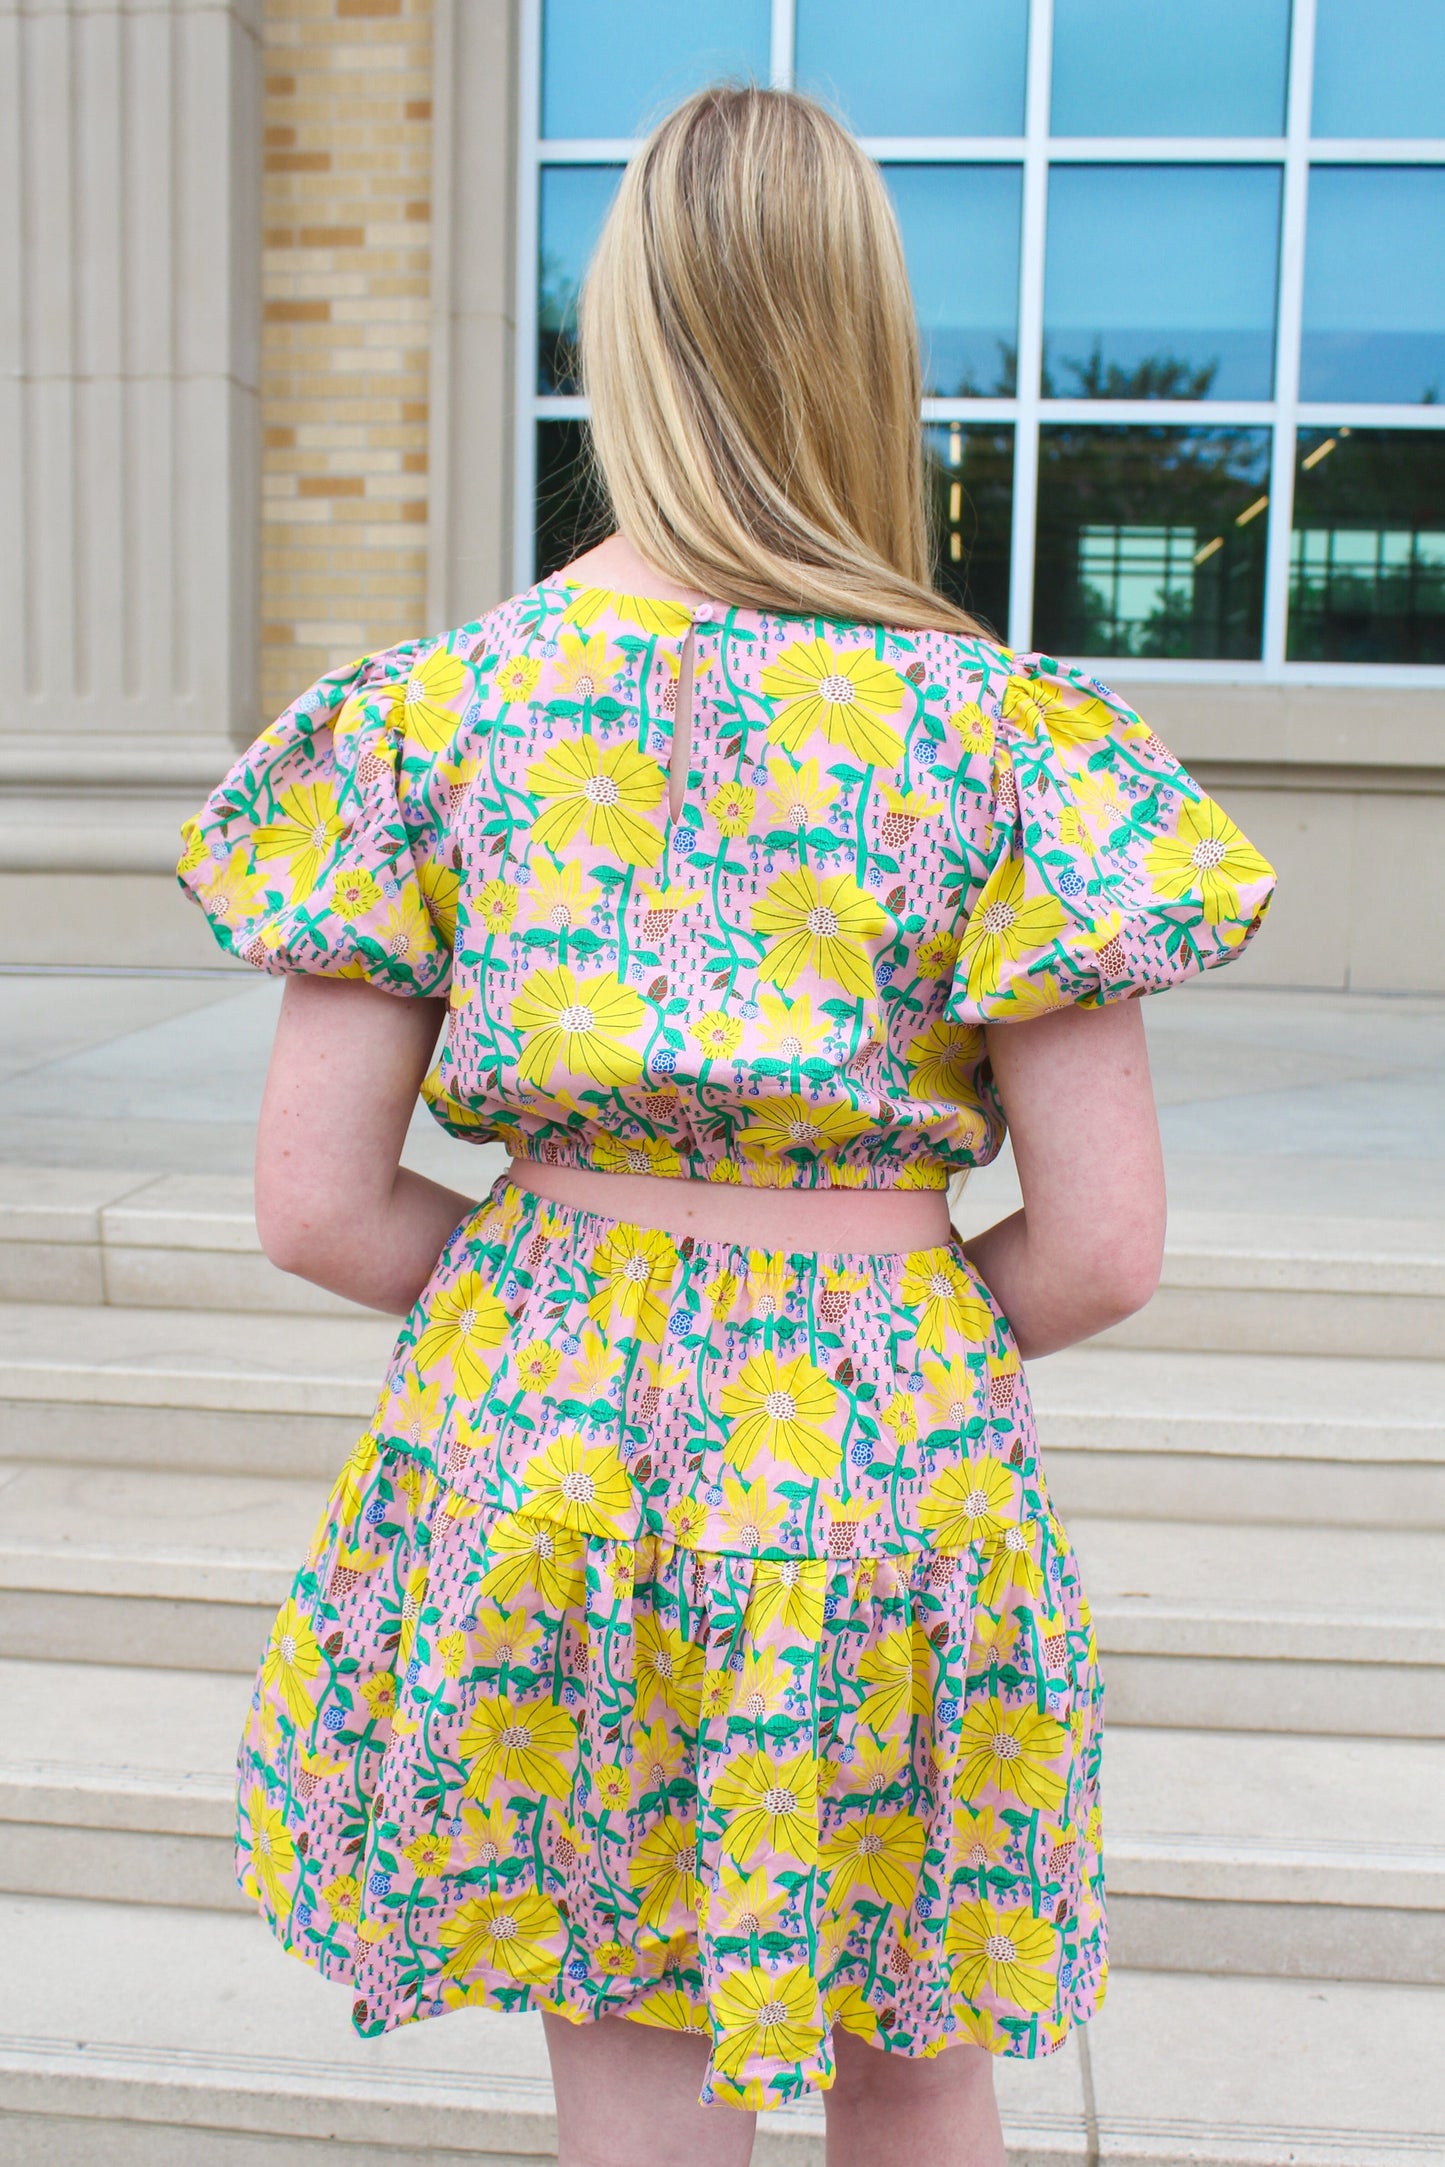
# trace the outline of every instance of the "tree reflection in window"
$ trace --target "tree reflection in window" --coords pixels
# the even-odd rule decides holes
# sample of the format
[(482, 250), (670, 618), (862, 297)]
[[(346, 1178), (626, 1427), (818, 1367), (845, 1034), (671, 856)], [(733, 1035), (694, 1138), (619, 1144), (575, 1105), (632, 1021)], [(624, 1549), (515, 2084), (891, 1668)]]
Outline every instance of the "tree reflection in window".
[(1337, 662), (1445, 663), (1445, 432), (1338, 428), (1300, 431), (1291, 558), (1288, 653), (1291, 659)]

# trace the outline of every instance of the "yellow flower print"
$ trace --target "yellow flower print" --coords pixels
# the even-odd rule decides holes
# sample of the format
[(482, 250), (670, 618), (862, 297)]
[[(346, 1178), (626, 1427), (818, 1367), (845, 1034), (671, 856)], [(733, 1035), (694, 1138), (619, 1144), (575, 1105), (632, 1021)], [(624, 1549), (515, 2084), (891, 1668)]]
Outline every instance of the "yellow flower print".
[(760, 682), (764, 696), (777, 703), (770, 726), (770, 737), (792, 755), (818, 731), (867, 765), (894, 767), (903, 759), (903, 741), (895, 728), (883, 718), (896, 713), (903, 703), (904, 684), (897, 671), (877, 658), (871, 647), (837, 648), (823, 638), (793, 642), (762, 670)]
[(488, 934), (499, 935), (510, 931), (515, 918), (519, 892), (515, 886), (501, 879), (492, 879), (482, 885), (469, 906), (471, 921)]
[(818, 1849), (818, 1771), (815, 1756), (805, 1752), (780, 1760), (762, 1752), (737, 1755), (723, 1766), (714, 1785), (713, 1800), (725, 1817), (722, 1842), (727, 1853), (743, 1865), (763, 1843), (772, 1859), (783, 1853), (805, 1867), (815, 1863)]
[(544, 1395), (553, 1384), (561, 1364), (561, 1351), (542, 1340), (532, 1340), (522, 1347), (514, 1358), (513, 1373), (519, 1385), (530, 1395)]
[(743, 1282), (739, 1275), (730, 1269), (724, 1267), (706, 1284), (705, 1293), (715, 1317), (725, 1319), (735, 1307), (742, 1290)]
[(724, 1158), (709, 1163), (706, 1172), (706, 1178), (714, 1182), (735, 1185), (741, 1185), (741, 1165), (736, 1159)]
[(406, 963), (424, 962), (435, 954), (436, 938), (432, 920), (417, 891), (408, 883), (389, 901), (383, 916), (376, 923), (371, 937), (394, 961)]
[(676, 1178), (682, 1174), (682, 1163), (675, 1148), (663, 1139), (642, 1137), (620, 1138), (601, 1132), (592, 1146), (592, 1164), (602, 1171), (651, 1175), (658, 1178)]
[(635, 1732), (632, 1742), (633, 1771), (638, 1798), (662, 1793), (681, 1772), (683, 1765), (683, 1747), (670, 1729), (666, 1720), (661, 1720)]
[(287, 1829), (283, 1813), (268, 1803), (264, 1789), (258, 1783), (249, 1792), (247, 1798), (251, 1864), (273, 1914), (284, 1920), (291, 1911), (294, 1893), (287, 1878), (295, 1872), (297, 1861), (295, 1842)]
[(750, 1117), (737, 1145), (746, 1159), (777, 1158), (798, 1149), (825, 1157), (874, 1127), (873, 1117), (845, 1101), (810, 1101), (795, 1093), (762, 1099), (742, 1110)]
[(709, 1908), (708, 1925), (713, 1934), (750, 1938), (763, 1933), (775, 1922), (787, 1905), (788, 1891), (770, 1878), (766, 1864), (746, 1875), (727, 1863), (721, 1866), (716, 1893)]
[(457, 1751), (468, 1765), (464, 1795), (474, 1798), (485, 1793), (494, 1782), (526, 1788), (538, 1794), (555, 1793), (565, 1797), (570, 1789), (569, 1763), (576, 1757), (576, 1730), (572, 1719), (553, 1701), (516, 1702), (504, 1695), (478, 1701), (457, 1739)]
[(533, 1588), (549, 1609), (560, 1612), (585, 1600), (585, 1560), (581, 1536), (561, 1525), (514, 1514), (495, 1521), (487, 1537), (487, 1566), (478, 1589), (479, 1596), (508, 1606), (524, 1588)]
[(741, 1020), (718, 1011), (702, 1014), (689, 1026), (690, 1032), (708, 1059), (725, 1059), (735, 1051), (743, 1036), (743, 1024)]
[(492, 1892), (466, 1900), (453, 1915), (442, 1920), (438, 1933), (439, 1945), (448, 1953), (443, 1975), (455, 1980), (478, 1968), (499, 1971), (517, 1982), (539, 1982), (552, 1978), (558, 1970), (563, 1929), (560, 1914), (551, 1898), (534, 1891), (511, 1894)]
[(670, 1916), (679, 1910), (685, 1917), (694, 1907), (697, 1885), (697, 1841), (694, 1821), (666, 1821), (650, 1830), (637, 1847), (629, 1866), (630, 1885), (642, 1895), (636, 1919), (639, 1925), (658, 1933), (665, 1932)]
[(724, 1522), (731, 1541), (741, 1549), (755, 1554), (767, 1547), (786, 1518), (786, 1502), (771, 1496), (763, 1479), (746, 1484), (735, 1472), (727, 1471), (722, 1476)]
[(468, 1650), (466, 1635), (458, 1630), (439, 1635), (436, 1642), (436, 1653), (442, 1665), (444, 1674), (450, 1680), (458, 1680), (466, 1666)]
[(799, 994), (790, 1001), (784, 996), (759, 989), (758, 1001), (762, 1019), (758, 1034), (760, 1049), (790, 1062), (801, 1062), (819, 1057), (829, 1035), (830, 1021), (814, 1014), (812, 1003), (806, 994)]
[(807, 759), (801, 762), (789, 761), (780, 768), (773, 767), (766, 809), (773, 824), (804, 833), (821, 822), (838, 796), (839, 784), (823, 778), (817, 759)]
[(465, 1803), (460, 1806), (462, 1863), (471, 1868), (493, 1869), (512, 1854), (516, 1842), (518, 1827), (516, 1819), (506, 1808), (491, 1804), (479, 1806)]
[(488, 1668), (506, 1669), (515, 1666), (528, 1666), (543, 1637), (542, 1627), (529, 1619), (525, 1610), (509, 1611), (489, 1602), (478, 1611), (476, 1628), (477, 1654), (481, 1663)]
[(650, 1994), (629, 2011), (628, 2021), (650, 2025), (711, 2040), (712, 2031), (707, 2004), (681, 1986)]
[(421, 1834), (403, 1849), (403, 1854), (424, 1878), (444, 1876), (450, 1869), (453, 1840), (450, 1836), (441, 1834)]
[(848, 874), (821, 876), (808, 867), (800, 867), (775, 879), (751, 910), (754, 931), (773, 938), (759, 967), (760, 975), (787, 990), (805, 970), (859, 998), (871, 998), (875, 988), (873, 961), (864, 944), (885, 931), (888, 919), (879, 904)]
[(426, 1325), (413, 1350), (413, 1360), (423, 1372), (443, 1360), (450, 1363), (459, 1391), (471, 1400), (479, 1399), (489, 1389), (491, 1370), (481, 1357), (502, 1344), (509, 1332), (511, 1317), (478, 1272), (467, 1272), (432, 1297)]
[(647, 1720), (656, 1706), (677, 1717), (689, 1730), (696, 1726), (704, 1652), (649, 1610), (635, 1617), (634, 1632), (637, 1705), (643, 1720)]
[(426, 1594), (428, 1579), (428, 1564), (424, 1561), (411, 1568), (402, 1597), (400, 1617), (400, 1635), (397, 1654), (397, 1669), (404, 1672), (411, 1659), (414, 1649), (417, 1629)]
[(267, 1692), (277, 1696), (295, 1724), (309, 1724), (314, 1714), (318, 1679), (322, 1666), (322, 1651), (309, 1616), (288, 1596), (274, 1620), (261, 1670), (262, 1683)]
[(1059, 753), (1091, 747), (1111, 735), (1116, 727), (1116, 718), (1111, 708), (1096, 696), (1085, 694), (1073, 702), (1066, 701), (1059, 692), (1035, 681), (1011, 676), (1005, 685), (1001, 706), (1004, 717), (1032, 733), (1042, 725)]
[(469, 667), (459, 656), (437, 647), (414, 664), (401, 689), (400, 719), (406, 739), (428, 753), (439, 753), (453, 742), (472, 689), (472, 676)]
[(341, 1874), (322, 1887), (321, 1895), (337, 1924), (354, 1925), (359, 1922), (362, 1890), (360, 1880), (352, 1874)]
[(948, 726), (959, 738), (965, 754), (977, 758), (991, 754), (995, 737), (995, 727), (992, 719), (977, 702), (966, 702), (948, 716)]
[(760, 1453), (806, 1475), (829, 1479), (837, 1472), (841, 1454), (840, 1441), (830, 1428), (838, 1394), (829, 1377), (803, 1354), (783, 1362), (769, 1349), (751, 1356), (737, 1375), (720, 1389), (719, 1408), (730, 1424), (726, 1450), (734, 1465), (745, 1473)]
[(854, 1745), (851, 1757), (834, 1772), (829, 1788), (838, 1795), (861, 1794), (876, 1798), (892, 1788), (900, 1779), (909, 1753), (908, 1745), (897, 1737), (878, 1739), (865, 1736)]
[(760, 1634), (775, 1623), (808, 1642), (822, 1642), (824, 1588), (829, 1567), (825, 1559), (760, 1560), (755, 1572), (746, 1615), (750, 1630)]
[(1007, 1529), (994, 1543), (979, 1590), (979, 1600), (991, 1608), (1001, 1608), (1014, 1593), (1033, 1598), (1042, 1592), (1043, 1582), (1041, 1570), (1033, 1554), (1037, 1522), (1031, 1520)]
[(559, 1063), (565, 1071), (599, 1084), (618, 1085), (634, 1082), (642, 1075), (641, 1051), (624, 1040), (645, 1021), (646, 1009), (640, 996), (609, 973), (579, 980), (569, 968), (560, 965), (525, 980), (512, 997), (512, 1025), (527, 1036), (517, 1070), (523, 1081), (542, 1089)]
[(564, 613), (563, 623), (585, 629), (609, 614), (636, 626), (645, 633), (673, 637), (688, 631), (693, 621), (691, 609), (681, 604), (655, 597), (617, 594), (602, 588), (581, 588)]
[(1066, 1749), (1069, 1737), (1062, 1723), (1030, 1706), (1011, 1708), (996, 1698), (975, 1702), (962, 1716), (956, 1780), (964, 1799), (974, 1800), (985, 1790), (995, 1791), (1026, 1809), (1057, 1813), (1065, 1794), (1066, 1776), (1054, 1765)]
[[(755, 1724), (762, 1723), (768, 1716), (785, 1712), (788, 1695), (794, 1684), (796, 1675), (792, 1668), (784, 1663), (774, 1649), (755, 1645), (749, 1649), (740, 1672), (735, 1675), (729, 1712), (741, 1719)], [(789, 1561), (800, 1565), (804, 1561)]]
[(622, 1370), (625, 1358), (622, 1350), (589, 1319), (578, 1334), (578, 1351), (567, 1358), (576, 1396), (588, 1401), (604, 1396), (611, 1382)]
[(631, 1780), (626, 1770), (616, 1763), (601, 1764), (591, 1772), (592, 1791), (606, 1811), (624, 1811), (629, 1807), (631, 1800)]
[(667, 1327), (667, 1295), (678, 1260), (677, 1250), (669, 1234), (625, 1223), (613, 1227), (598, 1245), (592, 1264), (598, 1283), (588, 1302), (588, 1317), (616, 1332), (620, 1320), (623, 1327), (630, 1325), (640, 1339), (656, 1342), (664, 1337)]
[(997, 1003), (992, 1013), (996, 1020), (1002, 1022), (1024, 1021), (1052, 1011), (1064, 1004), (1064, 996), (1058, 980), (1052, 973), (1045, 972), (1033, 978), (1015, 981)]
[(581, 704), (598, 701), (610, 693), (613, 679), (622, 658), (609, 649), (605, 634), (580, 635), (575, 631), (561, 633), (558, 642), (561, 659), (553, 665), (553, 697)]
[(396, 1680), (393, 1672), (377, 1672), (361, 1684), (360, 1690), (370, 1710), (373, 1720), (383, 1722), (392, 1718), (396, 1704)]
[(792, 1261), (785, 1252), (749, 1249), (745, 1284), (756, 1315), (762, 1318), (775, 1317), (783, 1311), (794, 1274)]
[(916, 1341), (924, 1352), (943, 1353), (951, 1338), (982, 1345), (993, 1337), (994, 1319), (986, 1303), (978, 1296), (970, 1279), (949, 1250), (938, 1248), (912, 1253), (900, 1279), (899, 1304), (914, 1314)]
[(1034, 2013), (1050, 2009), (1056, 1998), (1059, 1937), (1052, 1925), (1021, 1909), (1004, 1912), (987, 1900), (954, 1906), (951, 1911), (944, 1947), (956, 1962), (955, 1979), (962, 1992), (975, 2001), (985, 1994), (1016, 2010)]
[(658, 939), (670, 929), (676, 916), (703, 899), (705, 892), (679, 884), (665, 884), (660, 886), (651, 885), (640, 888), (635, 899), (641, 914), (643, 937), (648, 940)]
[(341, 1521), (349, 1520), (358, 1509), (369, 1477), (379, 1455), (378, 1441), (373, 1432), (367, 1431), (358, 1439), (334, 1483), (327, 1506)]
[(858, 1680), (868, 1689), (858, 1711), (860, 1721), (879, 1732), (887, 1732), (901, 1718), (925, 1712), (929, 1706), (932, 1656), (926, 1633), (916, 1619), (911, 1627), (896, 1627), (867, 1647), (858, 1665)]
[(449, 946), (455, 941), (460, 882), (460, 877), (454, 869), (435, 859), (418, 863), (416, 871), (417, 882), (429, 914), (444, 942)]
[(713, 2058), (717, 2073), (738, 2080), (749, 2062), (758, 2057), (791, 2065), (811, 2058), (825, 2029), (819, 1988), (805, 1965), (780, 1973), (758, 1963), (744, 1971), (725, 1972), (710, 1999), (718, 2031)]
[(1018, 1480), (1006, 1463), (983, 1453), (962, 1466), (947, 1467), (933, 1479), (918, 1506), (919, 1526), (928, 1531), (941, 1550), (959, 1550), (994, 1539), (1016, 1520), (1019, 1497)]
[(707, 1523), (708, 1509), (704, 1502), (695, 1496), (688, 1496), (680, 1499), (669, 1508), (665, 1517), (674, 1539), (683, 1547), (692, 1547)]
[(733, 1674), (726, 1670), (707, 1670), (704, 1675), (699, 1704), (699, 1721), (704, 1725), (721, 1719), (728, 1714), (732, 1703)]
[(918, 825), (943, 810), (942, 802), (917, 789), (899, 790), (885, 781), (879, 783), (879, 795), (887, 811), (881, 828), (884, 847), (893, 846), (908, 839)]
[(600, 889), (572, 860), (556, 867), (545, 860), (533, 872), (527, 891), (529, 917), (559, 933), (570, 932), (584, 925), (593, 907), (600, 899)]
[(1216, 803), (1208, 798), (1181, 805), (1176, 833), (1153, 842), (1146, 853), (1145, 864), (1159, 899), (1172, 902), (1200, 900), (1206, 924), (1215, 925), (1241, 914), (1240, 886), (1268, 879), (1272, 868)]
[(990, 1866), (1001, 1863), (1012, 1839), (1012, 1832), (989, 1807), (974, 1808), (958, 1802), (953, 1817), (954, 1834), (964, 1860), (977, 1873), (985, 1872)]
[(635, 1516), (632, 1485), (613, 1445), (587, 1446), (578, 1431), (559, 1436), (528, 1461), (522, 1478), (526, 1499), (525, 1507), (584, 1533), (621, 1537)]
[[(210, 841), (196, 818), (190, 817), (181, 824), (180, 833), (184, 847), (176, 867), (177, 875), (183, 877), (197, 870), (211, 854)], [(243, 864), (249, 861), (243, 847), (236, 855)]]
[(895, 1391), (879, 1418), (892, 1431), (899, 1446), (905, 1446), (916, 1441), (918, 1434), (917, 1408), (913, 1394), (905, 1391)]
[(740, 838), (748, 833), (754, 816), (756, 792), (752, 786), (733, 781), (723, 784), (708, 802), (707, 810), (723, 835), (730, 838)]
[(913, 1094), (934, 1104), (977, 1105), (979, 1094), (978, 1072), (983, 1052), (983, 1034), (978, 1028), (937, 1018), (911, 1040), (906, 1057)]
[(919, 942), (914, 954), (914, 963), (919, 977), (928, 981), (935, 981), (949, 977), (955, 968), (959, 944), (958, 936), (950, 930), (939, 929), (932, 932)]
[(499, 667), (493, 680), (494, 689), (507, 704), (524, 704), (530, 700), (536, 688), (541, 669), (541, 659), (520, 655), (505, 659)]
[(657, 761), (627, 742), (607, 747), (589, 736), (563, 739), (527, 769), (527, 790), (545, 802), (532, 830), (537, 841), (561, 856), (581, 831), (592, 846), (629, 865), (651, 869), (663, 853), (663, 826), (644, 817), (659, 805), (667, 789), (667, 773)]
[(330, 899), (330, 907), (333, 913), (349, 921), (366, 914), (382, 901), (382, 893), (373, 875), (366, 868), (341, 868), (334, 876)]
[(917, 1871), (926, 1844), (923, 1822), (910, 1813), (886, 1814), (869, 1813), (847, 1821), (821, 1845), (819, 1866), (829, 1878), (827, 1909), (837, 1915), (849, 1908), (856, 1895), (897, 1906), (906, 1913), (914, 1901)]
[(213, 881), (198, 891), (203, 908), (213, 924), (234, 927), (244, 922), (264, 908), (262, 877), (255, 871), (250, 851), (241, 845), (230, 856)]
[(311, 897), (338, 843), (350, 832), (350, 823), (340, 815), (335, 787), (328, 781), (291, 785), (277, 793), (275, 819), (256, 828), (253, 839), (254, 858), (262, 865), (278, 860), (289, 868), (298, 901)]
[(599, 1944), (594, 1951), (594, 1959), (599, 1970), (606, 1974), (616, 1976), (631, 1976), (637, 1968), (639, 1959), (636, 1951), (615, 1938)]
[(1023, 858), (1008, 855), (995, 866), (978, 897), (961, 938), (954, 980), (974, 1001), (997, 994), (1006, 966), (1047, 951), (1069, 923), (1063, 906), (1050, 894), (1026, 900), (1026, 870)]

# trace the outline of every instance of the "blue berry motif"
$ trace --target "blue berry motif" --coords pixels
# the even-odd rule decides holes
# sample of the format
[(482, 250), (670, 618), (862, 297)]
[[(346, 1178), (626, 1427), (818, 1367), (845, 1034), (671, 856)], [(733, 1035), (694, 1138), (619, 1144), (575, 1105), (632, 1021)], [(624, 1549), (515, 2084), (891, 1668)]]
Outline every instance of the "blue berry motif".
[(884, 961), (878, 964), (875, 971), (876, 983), (881, 987), (888, 985), (891, 981), (895, 973), (895, 967), (892, 962)]
[(826, 1594), (824, 1600), (824, 1617), (826, 1621), (831, 1621), (837, 1616), (842, 1606), (842, 1598), (835, 1594)]
[(415, 1686), (421, 1674), (421, 1664), (419, 1659), (414, 1656), (409, 1662), (405, 1674), (405, 1681), (408, 1686)]
[(681, 826), (675, 831), (674, 840), (676, 849), (684, 854), (691, 853), (696, 847), (697, 839), (695, 830)]
[(950, 1723), (956, 1719), (958, 1712), (958, 1701), (953, 1698), (946, 1698), (938, 1703), (938, 1714), (941, 1722)]
[(866, 1438), (854, 1439), (849, 1451), (850, 1463), (856, 1467), (866, 1467), (872, 1459), (872, 1443)]
[(1082, 892), (1085, 884), (1079, 873), (1070, 868), (1060, 873), (1059, 885), (1062, 892), (1067, 895), (1075, 895)]
[(669, 1316), (667, 1327), (669, 1336), (681, 1338), (686, 1337), (692, 1327), (694, 1321), (691, 1312), (684, 1309), (675, 1312)]
[(708, 1486), (704, 1493), (706, 1502), (713, 1507), (719, 1506), (723, 1503), (724, 1493), (720, 1486), (715, 1484)]
[(333, 1705), (326, 1710), (323, 1716), (323, 1727), (329, 1734), (339, 1732), (345, 1725), (347, 1719), (345, 1710), (339, 1706)]
[(565, 1967), (565, 1976), (571, 1980), (580, 1982), (586, 1978), (588, 1973), (588, 1966), (586, 1960), (581, 1957), (574, 1957), (569, 1959)]
[(367, 1525), (376, 1526), (386, 1518), (386, 1503), (378, 1497), (371, 1500), (367, 1506), (364, 1515)]
[(378, 1871), (372, 1873), (368, 1881), (368, 1892), (374, 1897), (385, 1898), (390, 1890), (392, 1878), (389, 1873)]
[(674, 1072), (677, 1064), (675, 1052), (667, 1047), (654, 1050), (650, 1056), (650, 1066), (657, 1074), (668, 1074)]

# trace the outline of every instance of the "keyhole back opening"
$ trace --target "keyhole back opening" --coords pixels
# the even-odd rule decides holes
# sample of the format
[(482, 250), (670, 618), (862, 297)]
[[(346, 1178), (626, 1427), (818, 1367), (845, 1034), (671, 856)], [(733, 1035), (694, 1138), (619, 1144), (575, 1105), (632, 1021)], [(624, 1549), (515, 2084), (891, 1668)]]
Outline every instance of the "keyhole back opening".
[(694, 658), (694, 632), (689, 629), (679, 659), (679, 672), (669, 759), (669, 813), (674, 824), (679, 822), (686, 794), (692, 735), (692, 701)]

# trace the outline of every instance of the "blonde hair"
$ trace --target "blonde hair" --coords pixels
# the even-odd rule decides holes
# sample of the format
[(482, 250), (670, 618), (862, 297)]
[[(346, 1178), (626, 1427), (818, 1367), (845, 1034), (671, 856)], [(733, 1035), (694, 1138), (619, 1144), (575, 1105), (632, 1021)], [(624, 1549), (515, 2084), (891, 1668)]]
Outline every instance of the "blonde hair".
[(720, 601), (862, 622), (979, 632), (977, 621), (935, 592), (925, 505), (919, 367), (914, 314), (896, 219), (882, 176), (842, 126), (814, 101), (792, 92), (715, 85), (692, 96), (662, 122), (626, 170), (584, 283), (580, 314), (582, 373), (591, 408), (593, 454), (620, 531), (646, 559), (678, 582)]

